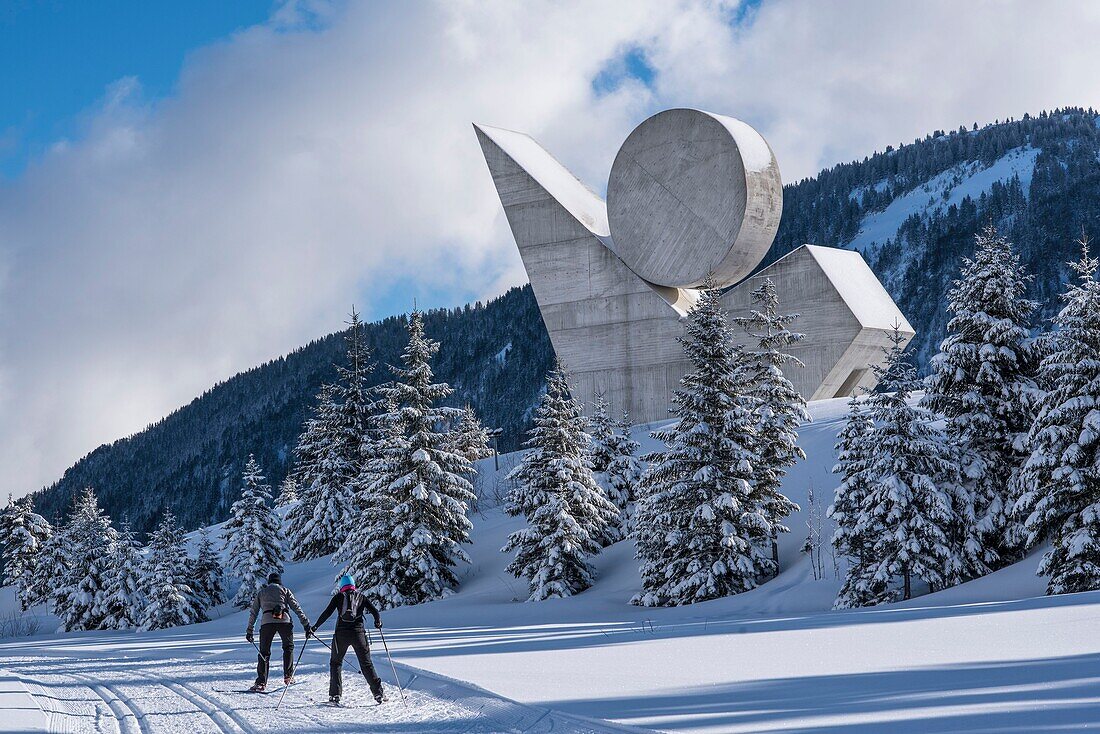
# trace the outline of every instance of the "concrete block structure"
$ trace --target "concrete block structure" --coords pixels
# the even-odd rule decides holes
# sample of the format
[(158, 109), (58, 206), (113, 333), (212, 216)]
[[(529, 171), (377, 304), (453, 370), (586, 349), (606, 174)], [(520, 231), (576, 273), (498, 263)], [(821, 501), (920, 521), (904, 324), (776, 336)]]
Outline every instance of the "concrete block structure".
[(680, 321), (698, 298), (698, 288), (708, 276), (727, 289), (722, 298), (733, 316), (747, 314), (758, 279), (771, 278), (777, 286), (782, 312), (801, 314), (792, 327), (808, 336), (790, 349), (806, 366), (788, 368), (788, 377), (807, 400), (846, 396), (875, 382), (868, 365), (880, 362), (894, 322), (911, 338), (913, 330), (859, 253), (807, 244), (748, 278), (772, 244), (782, 208), (782, 185), (774, 156), (761, 135), (741, 121), (696, 110), (676, 109), (656, 114), (637, 127), (620, 149), (611, 171), (606, 203), (531, 138), (520, 133), (475, 124), (475, 129), (556, 353), (570, 372), (575, 396), (589, 406), (597, 392), (604, 394), (613, 411), (626, 410), (635, 424), (667, 418), (672, 396), (688, 366), (677, 338), (684, 333)]

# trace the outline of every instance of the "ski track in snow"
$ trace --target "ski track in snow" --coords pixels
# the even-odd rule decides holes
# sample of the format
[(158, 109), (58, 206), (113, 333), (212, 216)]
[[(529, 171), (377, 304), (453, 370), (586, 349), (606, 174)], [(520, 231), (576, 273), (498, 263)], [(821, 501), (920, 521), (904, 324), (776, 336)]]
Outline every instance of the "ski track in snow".
[[(327, 666), (303, 666), (301, 681), (289, 689), (280, 709), (276, 710), (281, 686), (268, 696), (224, 691), (247, 688), (254, 672), (251, 665), (187, 660), (143, 661), (42, 657), (5, 658), (4, 667), (22, 677), (50, 720), (50, 731), (77, 734), (164, 734), (212, 732), (223, 734), (259, 734), (263, 732), (362, 731), (395, 732), (444, 732), (493, 731), (492, 722), (478, 722), (476, 713), (454, 702), (437, 699), (417, 691), (407, 691), (409, 707), (403, 706), (394, 688), (387, 703), (379, 706), (372, 701), (364, 681), (345, 680), (347, 706), (333, 709), (323, 704), (327, 699)], [(63, 672), (68, 666), (84, 672)]]

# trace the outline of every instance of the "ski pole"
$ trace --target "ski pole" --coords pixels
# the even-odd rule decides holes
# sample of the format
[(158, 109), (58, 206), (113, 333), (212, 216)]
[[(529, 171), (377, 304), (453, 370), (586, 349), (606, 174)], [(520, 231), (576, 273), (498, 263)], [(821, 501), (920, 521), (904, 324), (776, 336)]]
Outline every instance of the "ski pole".
[[(302, 645), (302, 647), (295, 662), (294, 667), (291, 672), (291, 677), (293, 676), (304, 653), (304, 650), (308, 642), (309, 635), (306, 635)], [(284, 689), (277, 704), (276, 709), (277, 711), (280, 707), (283, 699), (290, 685), (290, 681), (289, 679), (285, 682)]]
[(256, 649), (259, 656), (266, 661), (268, 661), (268, 656), (264, 656), (257, 645), (254, 640), (250, 640), (250, 642), (254, 647)]
[(257, 651), (259, 658), (264, 661), (265, 675), (265, 681), (268, 671), (269, 673), (269, 656), (264, 656), (257, 645), (254, 640), (248, 640), (254, 647)]
[(405, 697), (401, 683), (387, 645), (385, 637), (380, 626), (377, 629), (382, 642), (393, 673), (403, 702), (406, 708), (408, 707), (407, 701)]

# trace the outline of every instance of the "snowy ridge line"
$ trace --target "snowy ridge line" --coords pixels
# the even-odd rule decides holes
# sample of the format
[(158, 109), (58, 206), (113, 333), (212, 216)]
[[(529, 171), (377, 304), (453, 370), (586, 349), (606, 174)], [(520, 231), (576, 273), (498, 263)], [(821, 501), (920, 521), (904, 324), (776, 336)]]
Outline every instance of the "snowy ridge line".
[[(487, 722), (505, 727), (506, 731), (527, 734), (540, 734), (548, 732), (578, 734), (655, 734), (655, 730), (629, 726), (570, 714), (545, 707), (517, 702), (467, 682), (394, 661), (401, 674), (404, 688), (423, 692), (437, 698), (457, 703), (486, 718), (472, 723), (472, 729), (483, 731)], [(388, 666), (378, 666), (378, 674), (391, 685), (396, 685)], [(390, 705), (401, 705), (391, 700)]]
[(0, 732), (49, 732), (49, 716), (31, 692), (29, 687), (22, 677), (5, 670), (0, 670), (0, 709), (5, 713), (0, 719)]

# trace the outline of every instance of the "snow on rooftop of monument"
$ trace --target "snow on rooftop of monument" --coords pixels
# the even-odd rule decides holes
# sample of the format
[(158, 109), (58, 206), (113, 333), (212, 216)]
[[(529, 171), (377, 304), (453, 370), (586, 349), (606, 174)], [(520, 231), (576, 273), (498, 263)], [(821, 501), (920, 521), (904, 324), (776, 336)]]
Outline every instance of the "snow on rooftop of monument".
[(487, 136), (532, 177), (555, 199), (581, 223), (599, 237), (608, 238), (610, 233), (605, 202), (530, 136), (514, 131), (483, 125), (476, 125), (477, 129)]
[(729, 132), (734, 139), (747, 172), (762, 172), (775, 163), (775, 158), (765, 139), (756, 130), (746, 123), (728, 116), (707, 112), (705, 113), (719, 121)]
[(890, 330), (895, 322), (899, 323), (902, 331), (911, 333), (915, 331), (888, 293), (858, 252), (831, 247), (812, 245), (805, 245), (853, 314), (863, 327)]

